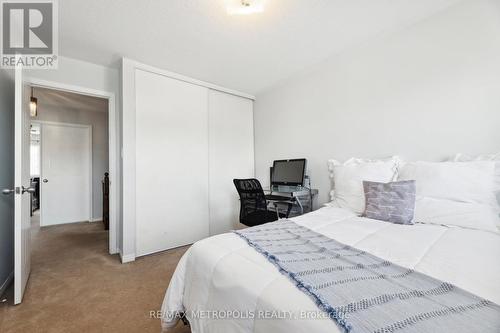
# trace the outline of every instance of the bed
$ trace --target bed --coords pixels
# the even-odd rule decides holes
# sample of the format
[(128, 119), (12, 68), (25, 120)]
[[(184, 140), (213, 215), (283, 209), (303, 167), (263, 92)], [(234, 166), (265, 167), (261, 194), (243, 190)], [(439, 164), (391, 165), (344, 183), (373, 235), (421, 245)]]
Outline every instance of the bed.
[[(284, 274), (267, 258), (236, 233), (232, 232), (204, 239), (191, 246), (180, 261), (168, 287), (162, 307), (162, 330), (166, 332), (177, 324), (181, 313), (188, 318), (192, 332), (263, 332), (345, 332), (344, 328), (321, 311), (311, 296), (299, 289), (294, 281)], [(395, 224), (359, 216), (355, 210), (331, 204), (305, 215), (290, 219), (293, 223), (346, 245), (400, 266), (446, 282), (493, 303), (500, 304), (500, 232), (494, 227), (483, 227), (479, 221), (490, 217), (476, 213), (477, 204), (470, 205), (448, 200), (446, 205), (434, 199), (421, 198), (417, 201), (421, 212), (439, 212), (416, 217), (417, 223), (410, 225)], [(500, 332), (500, 314), (491, 323), (494, 332)], [(285, 222), (281, 220), (271, 223), (278, 225)], [(427, 331), (446, 332), (446, 330), (437, 329)]]
[[(199, 318), (189, 318), (192, 332), (342, 332), (331, 318), (323, 318), (312, 299), (296, 288), (293, 282), (283, 275), (263, 256), (248, 245), (244, 240), (232, 232), (212, 237), (196, 243), (188, 250), (179, 263), (166, 294), (162, 309), (163, 314), (190, 311), (200, 311)], [(496, 303), (500, 303), (500, 234), (496, 232), (433, 224), (400, 225), (359, 217), (349, 210), (332, 207), (324, 207), (314, 212), (291, 219), (296, 223), (344, 243), (373, 254), (379, 257), (450, 283)], [(161, 319), (164, 332), (176, 324), (177, 319), (166, 315)], [(220, 316), (221, 320), (214, 320), (213, 316)]]

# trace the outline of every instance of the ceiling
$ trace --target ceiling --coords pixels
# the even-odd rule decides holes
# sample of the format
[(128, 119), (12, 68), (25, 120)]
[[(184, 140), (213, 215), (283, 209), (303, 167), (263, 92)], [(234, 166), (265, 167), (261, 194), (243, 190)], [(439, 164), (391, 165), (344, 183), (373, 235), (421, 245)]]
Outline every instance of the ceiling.
[(380, 34), (395, 31), (426, 18), (461, 0), (259, 0), (265, 2), (265, 12), (249, 15), (227, 15), (226, 8), (227, 0), (59, 0), (59, 54), (107, 66), (118, 66), (120, 57), (124, 56), (154, 66), (245, 92), (255, 94), (298, 72), (348, 48), (366, 41)]
[(52, 107), (56, 107), (59, 109), (63, 109), (85, 111), (104, 112), (108, 112), (108, 100), (106, 99), (89, 96), (73, 93), (43, 88), (35, 87), (33, 93), (34, 97), (38, 98), (38, 104), (41, 110)]

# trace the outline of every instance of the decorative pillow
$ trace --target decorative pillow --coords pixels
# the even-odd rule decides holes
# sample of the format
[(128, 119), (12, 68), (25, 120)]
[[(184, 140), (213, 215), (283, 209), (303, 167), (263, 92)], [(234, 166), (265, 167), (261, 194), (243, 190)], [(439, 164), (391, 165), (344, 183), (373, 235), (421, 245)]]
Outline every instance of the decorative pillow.
[(398, 180), (416, 180), (418, 184), (417, 189), (417, 196), (439, 199), (444, 199), (461, 202), (465, 202), (483, 204), (498, 208), (494, 193), (494, 180), (495, 162), (479, 161), (481, 162), (464, 162), (460, 163), (452, 162), (414, 162), (405, 164), (400, 170)]
[(331, 193), (332, 201), (332, 205), (338, 207), (348, 209), (360, 215), (365, 211), (365, 202), (363, 192), (363, 180), (386, 183), (393, 181), (397, 176), (399, 160), (396, 156), (387, 160), (373, 160), (351, 159), (343, 163), (333, 160), (328, 160), (330, 174), (333, 184), (333, 189)]
[(366, 205), (363, 216), (368, 218), (390, 222), (400, 224), (413, 224), (416, 195), (416, 185), (414, 180), (403, 181), (384, 183), (365, 181), (363, 183)]

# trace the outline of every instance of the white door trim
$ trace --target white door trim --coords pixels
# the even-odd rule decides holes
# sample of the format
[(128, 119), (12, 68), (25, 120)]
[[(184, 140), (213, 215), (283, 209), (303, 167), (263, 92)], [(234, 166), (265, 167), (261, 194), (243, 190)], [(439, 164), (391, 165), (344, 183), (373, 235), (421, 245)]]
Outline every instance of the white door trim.
[(118, 146), (118, 136), (119, 130), (117, 120), (116, 99), (114, 92), (104, 91), (50, 81), (33, 78), (28, 78), (25, 82), (33, 86), (69, 92), (96, 97), (108, 99), (108, 123), (109, 167), (110, 191), (109, 242), (109, 253), (114, 254), (118, 253), (118, 232), (117, 221), (119, 214), (118, 201), (120, 190), (119, 183), (119, 178), (120, 162), (116, 153), (121, 150)]
[[(51, 121), (37, 120), (32, 120), (31, 123), (34, 124), (39, 124), (41, 128), (45, 125), (59, 126), (64, 127), (84, 128), (88, 130), (89, 138), (88, 146), (89, 152), (89, 173), (88, 184), (89, 194), (88, 221), (92, 223), (93, 213), (93, 173), (92, 169), (93, 163), (93, 145), (92, 138), (93, 134), (92, 129), (92, 125), (78, 124)], [(40, 181), (42, 181), (43, 169), (43, 144), (44, 146), (43, 129), (40, 132)], [(40, 226), (45, 226), (44, 219), (44, 211), (42, 208), (40, 211)], [(43, 196), (43, 187), (40, 183), (40, 197), (39, 199), (41, 203)]]

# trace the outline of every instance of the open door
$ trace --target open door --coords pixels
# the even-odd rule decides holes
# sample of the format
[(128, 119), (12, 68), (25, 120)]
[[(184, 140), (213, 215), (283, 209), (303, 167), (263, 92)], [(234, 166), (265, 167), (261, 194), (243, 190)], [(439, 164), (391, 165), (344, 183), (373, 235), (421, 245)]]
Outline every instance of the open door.
[(15, 185), (14, 230), (14, 303), (17, 304), (21, 303), (30, 273), (31, 256), (30, 217), (30, 202), (31, 198), (30, 193), (34, 191), (30, 186), (30, 129), (29, 90), (24, 86), (22, 68), (18, 67), (15, 71), (15, 147), (14, 151), (15, 159), (15, 177), (14, 181)]

